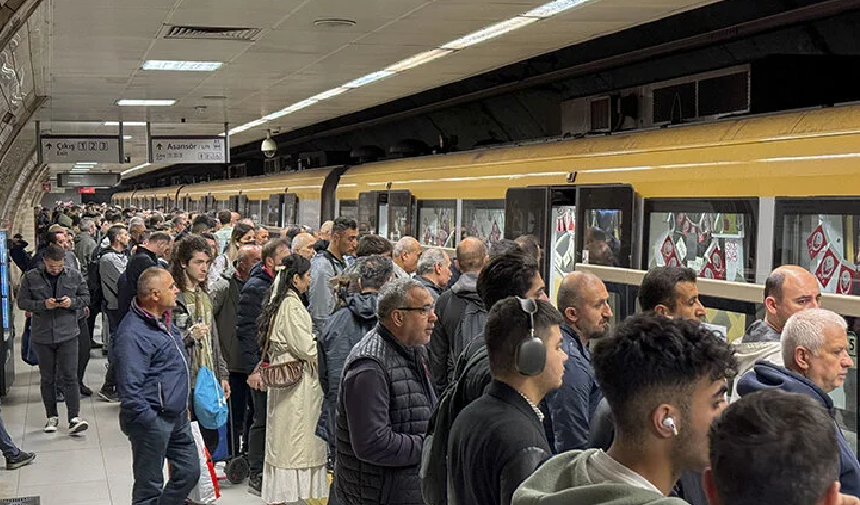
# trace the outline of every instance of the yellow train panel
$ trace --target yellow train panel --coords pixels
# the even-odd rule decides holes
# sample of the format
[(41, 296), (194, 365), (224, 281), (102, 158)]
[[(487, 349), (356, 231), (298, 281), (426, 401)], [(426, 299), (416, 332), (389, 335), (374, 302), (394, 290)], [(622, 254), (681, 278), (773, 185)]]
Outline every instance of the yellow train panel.
[[(385, 190), (390, 182), (392, 190), (409, 189), (419, 199), (466, 199), (503, 198), (509, 187), (567, 184), (567, 173), (577, 172), (576, 184), (631, 183), (643, 196), (736, 196), (740, 194), (799, 196), (822, 194), (857, 194), (859, 189), (840, 184), (832, 186), (860, 157), (860, 106), (847, 106), (722, 121), (708, 124), (658, 129), (586, 139), (577, 139), (537, 145), (492, 149), (441, 156), (382, 162), (352, 168), (343, 175), (337, 191), (338, 199), (355, 200), (361, 192)], [(807, 174), (818, 174), (808, 180), (804, 178)]]

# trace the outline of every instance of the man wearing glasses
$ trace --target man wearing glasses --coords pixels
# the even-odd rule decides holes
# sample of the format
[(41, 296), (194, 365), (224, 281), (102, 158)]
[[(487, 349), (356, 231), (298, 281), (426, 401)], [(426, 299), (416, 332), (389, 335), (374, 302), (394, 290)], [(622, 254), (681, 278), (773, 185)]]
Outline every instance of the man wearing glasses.
[(379, 324), (356, 344), (346, 359), (336, 412), (335, 428), (336, 444), (335, 487), (338, 501), (348, 505), (381, 504), (422, 504), (419, 470), (423, 441), (436, 399), (427, 368), (424, 344), (429, 342), (436, 319), (432, 297), (420, 281), (406, 278), (391, 281), (380, 289), (377, 308)]

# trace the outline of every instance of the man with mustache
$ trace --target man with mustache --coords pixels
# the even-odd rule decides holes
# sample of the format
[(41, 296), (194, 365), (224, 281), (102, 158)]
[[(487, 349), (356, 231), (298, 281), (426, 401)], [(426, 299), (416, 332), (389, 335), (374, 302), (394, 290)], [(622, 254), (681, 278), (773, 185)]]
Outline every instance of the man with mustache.
[[(848, 352), (847, 324), (841, 316), (825, 309), (813, 308), (800, 311), (789, 317), (782, 330), (781, 339), (782, 356), (785, 368), (763, 359), (756, 362), (752, 372), (742, 376), (738, 382), (737, 391), (741, 397), (761, 390), (778, 388), (785, 391), (804, 394), (813, 398), (833, 416), (834, 403), (828, 394), (843, 385), (849, 369), (854, 363)], [(860, 497), (860, 464), (834, 419), (833, 424), (836, 434), (840, 456), (839, 480), (844, 494)]]
[(603, 282), (594, 274), (579, 271), (567, 274), (559, 288), (557, 305), (566, 322), (561, 327), (563, 339), (562, 347), (569, 358), (564, 367), (563, 386), (547, 395), (547, 404), (550, 410), (555, 437), (556, 452), (588, 448), (589, 422), (602, 398), (591, 363), (591, 354), (588, 346), (591, 339), (602, 336), (608, 329), (613, 313), (609, 305), (609, 295)]

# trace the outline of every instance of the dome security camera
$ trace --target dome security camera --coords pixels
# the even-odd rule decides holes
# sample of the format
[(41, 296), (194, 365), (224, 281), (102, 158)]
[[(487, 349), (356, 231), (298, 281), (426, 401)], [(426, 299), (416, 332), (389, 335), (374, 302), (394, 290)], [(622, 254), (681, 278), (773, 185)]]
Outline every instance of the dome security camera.
[(261, 143), (261, 150), (267, 158), (272, 158), (275, 156), (277, 149), (277, 145), (275, 141), (271, 137), (271, 132), (272, 131), (268, 130), (266, 139)]

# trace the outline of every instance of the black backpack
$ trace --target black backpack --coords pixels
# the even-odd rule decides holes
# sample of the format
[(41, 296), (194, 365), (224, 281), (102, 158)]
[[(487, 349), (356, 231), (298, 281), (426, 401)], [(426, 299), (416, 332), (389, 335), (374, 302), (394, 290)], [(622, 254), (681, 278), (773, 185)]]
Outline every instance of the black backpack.
[(423, 444), (421, 465), (419, 473), (422, 483), (422, 495), (426, 503), (433, 505), (446, 505), (448, 500), (447, 450), (450, 431), (457, 416), (467, 405), (465, 395), (465, 379), (471, 370), (488, 358), (486, 346), (482, 346), (476, 353), (469, 358), (462, 370), (457, 370), (455, 378), (444, 391), (428, 424), (428, 432)]
[(103, 256), (110, 253), (119, 254), (111, 248), (105, 249), (97, 250), (93, 255), (87, 267), (87, 285), (90, 296), (90, 307), (94, 309), (98, 313), (101, 309), (102, 302), (104, 299), (100, 271), (100, 261)]

